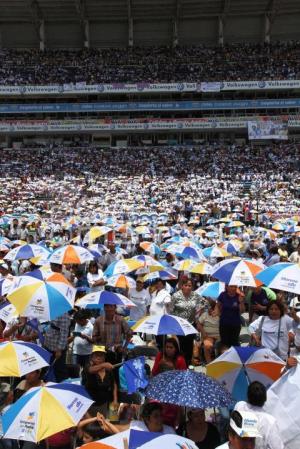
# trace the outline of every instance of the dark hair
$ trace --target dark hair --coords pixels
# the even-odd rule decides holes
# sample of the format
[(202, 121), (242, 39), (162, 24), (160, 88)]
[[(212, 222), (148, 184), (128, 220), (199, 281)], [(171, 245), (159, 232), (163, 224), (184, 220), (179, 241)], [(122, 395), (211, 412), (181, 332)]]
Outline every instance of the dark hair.
[(141, 416), (144, 421), (149, 419), (153, 412), (157, 410), (162, 411), (162, 406), (160, 403), (156, 402), (148, 402), (150, 403), (145, 403), (145, 405), (143, 407), (141, 414)]
[(261, 383), (257, 381), (253, 381), (248, 387), (247, 393), (248, 401), (251, 405), (255, 406), (262, 407), (266, 401), (267, 397), (266, 390), (265, 386)]
[(185, 285), (190, 282), (192, 283), (193, 286), (193, 282), (192, 278), (191, 278), (187, 276), (183, 276), (181, 279), (181, 285)]
[(98, 270), (98, 265), (96, 261), (91, 261), (89, 265), (88, 270), (89, 270), (94, 267), (96, 267)]
[(85, 425), (82, 430), (89, 435), (93, 440), (94, 441), (98, 440), (107, 436), (107, 434), (100, 426), (98, 422), (92, 422), (90, 423)]
[(280, 312), (280, 316), (281, 318), (284, 314), (285, 313), (284, 306), (279, 300), (271, 300), (273, 301), (269, 301), (266, 307), (266, 312), (268, 316), (269, 314), (269, 309), (274, 305), (275, 305), (279, 308)]
[(83, 319), (87, 319), (89, 317), (89, 313), (88, 311), (84, 309), (81, 309), (77, 311), (74, 315), (74, 319), (75, 321)]
[(156, 284), (160, 282), (165, 286), (166, 285), (166, 281), (160, 278), (158, 278), (155, 280), (155, 284)]
[(165, 347), (168, 343), (172, 344), (175, 348), (176, 352), (175, 353), (174, 358), (177, 358), (180, 352), (179, 345), (177, 339), (173, 337), (168, 337), (170, 338), (166, 338), (164, 345), (163, 352), (165, 357)]
[[(238, 411), (234, 410), (231, 414), (231, 419), (233, 420), (237, 427), (242, 428), (242, 424), (243, 420), (242, 416)], [(228, 433), (234, 436), (237, 435), (237, 434), (234, 429), (233, 430), (231, 426), (229, 426)]]

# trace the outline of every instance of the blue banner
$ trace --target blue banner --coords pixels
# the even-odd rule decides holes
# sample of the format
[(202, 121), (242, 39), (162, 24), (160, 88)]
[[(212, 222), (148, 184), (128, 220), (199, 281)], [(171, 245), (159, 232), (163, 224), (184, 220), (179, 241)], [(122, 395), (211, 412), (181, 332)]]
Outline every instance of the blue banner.
[(177, 101), (155, 102), (107, 102), (85, 103), (61, 103), (21, 104), (0, 104), (0, 114), (14, 114), (18, 113), (22, 114), (31, 113), (57, 113), (98, 112), (143, 111), (181, 111), (204, 110), (223, 110), (262, 109), (275, 109), (300, 108), (300, 99), (267, 99), (265, 100), (235, 100), (213, 101)]

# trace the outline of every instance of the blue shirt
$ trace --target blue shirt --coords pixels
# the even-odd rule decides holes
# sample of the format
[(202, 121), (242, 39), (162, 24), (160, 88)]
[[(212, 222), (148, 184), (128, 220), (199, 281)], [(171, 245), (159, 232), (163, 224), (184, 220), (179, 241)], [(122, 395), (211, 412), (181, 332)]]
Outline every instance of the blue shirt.
[(239, 296), (237, 295), (233, 296), (229, 296), (226, 291), (220, 294), (217, 301), (221, 304), (222, 308), (221, 307), (220, 325), (239, 326), (241, 323), (240, 311), (239, 302)]

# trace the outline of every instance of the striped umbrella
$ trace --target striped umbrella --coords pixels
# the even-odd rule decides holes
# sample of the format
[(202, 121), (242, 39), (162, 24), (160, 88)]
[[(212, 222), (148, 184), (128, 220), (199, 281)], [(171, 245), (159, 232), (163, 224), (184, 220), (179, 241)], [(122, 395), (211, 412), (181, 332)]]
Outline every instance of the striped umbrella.
[(111, 276), (107, 281), (107, 285), (118, 288), (127, 289), (131, 288), (135, 288), (136, 284), (135, 280), (132, 278), (123, 274), (118, 274), (120, 275)]
[(52, 272), (49, 274), (40, 270), (35, 270), (23, 276), (16, 277), (7, 298), (14, 305), (21, 316), (33, 317), (43, 321), (50, 321), (70, 310), (73, 308), (76, 291), (62, 274)]
[(111, 263), (106, 269), (104, 273), (105, 277), (108, 278), (114, 275), (120, 274), (124, 274), (129, 273), (145, 266), (143, 262), (136, 259), (131, 258), (129, 259), (122, 259)]
[(11, 342), (4, 342), (0, 343), (0, 376), (19, 377), (31, 372), (49, 365), (51, 354), (47, 351), (36, 344), (22, 341), (13, 341)]
[(214, 266), (212, 271), (211, 276), (229, 285), (245, 286), (254, 287), (262, 284), (256, 279), (256, 275), (261, 272), (264, 268), (264, 266), (255, 260), (251, 259), (240, 259), (227, 259)]
[(225, 291), (225, 284), (222, 282), (209, 282), (204, 284), (195, 291), (199, 295), (204, 297), (208, 297), (213, 299), (217, 299), (222, 292)]
[(203, 255), (207, 258), (224, 258), (230, 256), (230, 254), (224, 249), (217, 246), (210, 246), (212, 247), (205, 248), (203, 251)]
[(272, 289), (276, 289), (292, 293), (298, 295), (300, 294), (300, 265), (286, 262), (287, 263), (278, 263), (268, 267), (256, 275), (256, 279), (263, 283), (268, 287)]
[(144, 251), (149, 253), (153, 255), (157, 255), (161, 253), (159, 246), (152, 242), (148, 242), (146, 241), (140, 243), (140, 246)]
[(74, 245), (68, 245), (61, 247), (54, 251), (51, 255), (49, 259), (50, 263), (63, 264), (83, 264), (90, 261), (94, 259), (93, 255), (85, 248), (80, 246)]
[(86, 309), (91, 309), (102, 308), (102, 306), (106, 304), (111, 305), (117, 305), (125, 307), (135, 307), (135, 304), (123, 295), (121, 294), (107, 291), (98, 291), (89, 293), (81, 298), (76, 302), (76, 306)]
[(4, 258), (5, 260), (12, 261), (22, 259), (30, 259), (34, 257), (41, 256), (43, 256), (42, 255), (46, 257), (49, 255), (49, 251), (43, 247), (39, 245), (33, 244), (28, 244), (20, 246), (14, 248), (7, 253)]

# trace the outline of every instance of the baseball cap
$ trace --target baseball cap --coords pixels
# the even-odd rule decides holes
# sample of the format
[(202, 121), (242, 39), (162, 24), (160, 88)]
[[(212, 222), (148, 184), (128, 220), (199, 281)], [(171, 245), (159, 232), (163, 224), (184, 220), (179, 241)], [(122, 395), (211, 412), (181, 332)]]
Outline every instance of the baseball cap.
[(92, 352), (92, 353), (97, 352), (107, 353), (106, 352), (105, 346), (95, 345), (93, 345)]
[(244, 438), (252, 438), (261, 437), (261, 436), (258, 429), (258, 419), (254, 413), (250, 412), (242, 411), (237, 412), (241, 415), (242, 421), (240, 428), (232, 417), (230, 420), (230, 426), (239, 437)]

